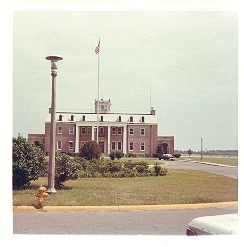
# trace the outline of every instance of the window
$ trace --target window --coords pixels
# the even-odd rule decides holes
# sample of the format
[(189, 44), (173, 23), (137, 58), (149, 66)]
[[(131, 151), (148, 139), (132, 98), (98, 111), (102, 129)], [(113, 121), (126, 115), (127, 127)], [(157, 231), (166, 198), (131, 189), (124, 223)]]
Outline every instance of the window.
[(103, 116), (101, 116), (101, 120), (99, 121), (103, 122)]
[(86, 134), (86, 129), (87, 128), (83, 127), (81, 129), (81, 134), (84, 135)]
[(145, 151), (145, 143), (143, 141), (140, 145), (140, 149), (141, 151)]
[(74, 127), (69, 127), (69, 134), (74, 134)]
[(116, 128), (113, 127), (112, 130), (112, 135), (116, 135)]
[(130, 117), (130, 122), (133, 122), (133, 116)]
[(133, 128), (130, 128), (129, 131), (129, 135), (133, 135), (134, 133)]
[(122, 135), (122, 128), (120, 127), (118, 127), (118, 135)]
[(102, 134), (104, 133), (104, 128), (102, 127), (99, 128), (99, 133)]
[(58, 134), (62, 134), (62, 127), (58, 127)]
[(144, 122), (145, 118), (144, 120), (144, 116), (142, 116), (141, 121), (142, 122)]
[(60, 115), (59, 116), (59, 121), (62, 121), (62, 117), (64, 116)]
[(117, 144), (118, 146), (117, 150), (122, 150), (122, 142), (118, 142)]
[(74, 115), (71, 115), (71, 121), (74, 121)]
[(111, 150), (115, 150), (116, 149), (115, 146), (116, 146), (116, 142), (113, 141), (111, 144)]
[(87, 127), (87, 134), (90, 135), (91, 135), (91, 127)]
[(145, 136), (145, 128), (141, 128), (140, 133), (141, 136)]
[(121, 116), (119, 116), (118, 119), (119, 122), (121, 122)]
[(74, 148), (73, 141), (69, 141), (69, 150), (73, 150)]
[(82, 121), (85, 121), (85, 115), (82, 116)]
[(129, 146), (129, 150), (132, 151), (133, 151), (133, 142), (130, 142)]
[(61, 150), (62, 148), (62, 141), (57, 141), (57, 150)]

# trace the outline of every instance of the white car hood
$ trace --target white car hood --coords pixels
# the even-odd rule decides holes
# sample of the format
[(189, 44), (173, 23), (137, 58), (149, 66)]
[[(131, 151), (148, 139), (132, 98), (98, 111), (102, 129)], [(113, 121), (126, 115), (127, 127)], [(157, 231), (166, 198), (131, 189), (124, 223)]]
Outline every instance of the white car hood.
[(223, 215), (209, 216), (199, 217), (194, 219), (188, 224), (190, 228), (194, 229), (196, 231), (201, 230), (198, 232), (207, 233), (205, 234), (217, 235), (215, 234), (221, 235), (238, 234), (238, 215), (237, 213), (235, 214), (229, 214)]

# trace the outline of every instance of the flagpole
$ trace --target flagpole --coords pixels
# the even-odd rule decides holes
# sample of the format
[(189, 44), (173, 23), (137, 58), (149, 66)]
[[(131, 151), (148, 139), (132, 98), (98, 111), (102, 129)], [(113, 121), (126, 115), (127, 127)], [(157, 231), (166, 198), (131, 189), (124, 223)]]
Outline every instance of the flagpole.
[(99, 145), (98, 138), (99, 124), (99, 52), (98, 55), (98, 94), (97, 109), (97, 134), (96, 132), (97, 136), (97, 142)]
[[(99, 129), (99, 64), (100, 52), (98, 52), (98, 94), (97, 109), (97, 131), (96, 135), (97, 134), (96, 138), (97, 140), (98, 145), (99, 143), (98, 137)], [(99, 39), (99, 47), (100, 45), (100, 37)]]

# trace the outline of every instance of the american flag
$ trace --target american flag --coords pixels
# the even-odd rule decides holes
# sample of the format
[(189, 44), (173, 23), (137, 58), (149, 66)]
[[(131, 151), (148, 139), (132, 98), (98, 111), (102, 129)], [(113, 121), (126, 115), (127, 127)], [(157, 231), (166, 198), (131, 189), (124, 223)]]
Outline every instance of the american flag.
[(95, 49), (95, 53), (98, 54), (100, 50), (100, 40), (99, 38), (99, 42), (96, 48)]

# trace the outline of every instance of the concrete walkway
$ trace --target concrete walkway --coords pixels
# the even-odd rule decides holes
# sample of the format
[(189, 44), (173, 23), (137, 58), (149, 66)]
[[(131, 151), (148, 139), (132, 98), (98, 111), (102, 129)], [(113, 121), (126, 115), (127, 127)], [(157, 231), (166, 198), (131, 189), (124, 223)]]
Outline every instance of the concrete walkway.
[(13, 206), (13, 211), (16, 212), (39, 212), (41, 211), (46, 212), (53, 211), (51, 212), (57, 211), (55, 212), (68, 211), (124, 211), (153, 210), (185, 210), (190, 209), (211, 208), (218, 208), (233, 207), (237, 207), (239, 202), (235, 201), (230, 202), (209, 203), (189, 204), (183, 204), (161, 205), (144, 205), (112, 206), (44, 206), (42, 210), (38, 209), (37, 209), (33, 206)]
[(225, 164), (212, 163), (208, 162), (196, 161), (188, 159), (184, 160), (179, 160), (177, 161), (186, 162), (198, 163), (210, 165), (217, 166), (226, 167), (235, 168), (238, 166), (224, 165)]

